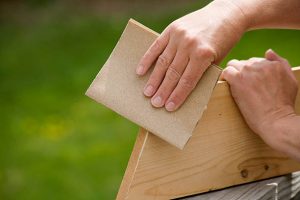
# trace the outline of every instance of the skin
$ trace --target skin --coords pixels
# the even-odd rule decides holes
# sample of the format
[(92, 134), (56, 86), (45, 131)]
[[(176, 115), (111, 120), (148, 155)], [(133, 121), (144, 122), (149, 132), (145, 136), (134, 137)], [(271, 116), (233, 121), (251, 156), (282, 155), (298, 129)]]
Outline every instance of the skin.
[[(285, 0), (216, 0), (203, 8), (180, 18), (171, 23), (154, 42), (142, 58), (137, 67), (136, 72), (139, 76), (144, 76), (153, 65), (153, 70), (143, 92), (145, 96), (149, 97), (153, 106), (158, 108), (163, 107), (168, 111), (174, 111), (180, 107), (192, 91), (207, 68), (213, 63), (219, 63), (239, 40), (246, 31), (264, 28), (281, 28), (300, 29), (300, 0)], [(265, 58), (253, 58), (246, 61), (232, 61), (222, 76), (230, 84), (233, 95), (241, 111), (250, 127), (275, 149), (284, 152), (300, 161), (300, 135), (299, 118), (293, 109), (295, 88), (295, 79), (288, 70), (289, 64), (273, 52), (268, 50)], [(257, 90), (256, 92), (252, 91), (256, 98), (241, 90), (242, 86)], [(276, 115), (276, 111), (283, 115)], [(245, 76), (245, 71), (250, 74)], [(263, 73), (259, 75), (260, 69)], [(282, 97), (277, 96), (282, 93)]]
[[(300, 28), (300, 0), (294, 0), (285, 1), (281, 0), (254, 0), (250, 1), (244, 0), (216, 0), (203, 8), (176, 20), (168, 26), (151, 46), (140, 61), (136, 71), (138, 75), (143, 76), (154, 64), (154, 69), (144, 89), (144, 93), (147, 97), (151, 97), (151, 102), (154, 107), (165, 107), (169, 111), (174, 111), (180, 107), (196, 85), (204, 72), (212, 63), (218, 64), (228, 53), (239, 40), (246, 31), (254, 29), (265, 28)], [(281, 13), (290, 13), (284, 15)]]
[(300, 116), (296, 115), (294, 106), (298, 89), (298, 84), (296, 79), (292, 72), (291, 67), (287, 60), (281, 57), (271, 50), (268, 50), (265, 54), (265, 58), (251, 58), (248, 60), (232, 60), (228, 62), (227, 67), (222, 73), (221, 78), (225, 80), (229, 83), (232, 95), (247, 123), (252, 130), (256, 133), (269, 145), (275, 149), (282, 152), (299, 161), (300, 161)]
[[(229, 4), (222, 1), (218, 1), (210, 4), (204, 8), (189, 14), (175, 21), (168, 26), (157, 39), (145, 54), (139, 64), (137, 71), (137, 75), (144, 75), (154, 63), (155, 65), (154, 69), (145, 87), (144, 94), (151, 98), (152, 105), (155, 107), (161, 107), (165, 106), (168, 111), (174, 111), (182, 104), (194, 88), (204, 72), (211, 63), (215, 63), (221, 61), (229, 51), (239, 40), (246, 27), (239, 19), (244, 17), (239, 8), (233, 4)], [(240, 17), (235, 19), (235, 15)]]

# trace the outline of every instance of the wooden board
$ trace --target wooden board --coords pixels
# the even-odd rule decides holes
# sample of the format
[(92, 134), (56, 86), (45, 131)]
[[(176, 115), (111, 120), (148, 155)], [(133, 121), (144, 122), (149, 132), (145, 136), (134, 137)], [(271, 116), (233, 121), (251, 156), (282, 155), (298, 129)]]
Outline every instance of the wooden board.
[[(250, 130), (246, 124), (230, 94), (229, 87), (226, 82), (218, 82), (214, 90), (207, 109), (198, 124), (192, 137), (187, 144), (183, 151), (172, 146), (145, 130), (141, 129), (122, 183), (118, 194), (117, 199), (156, 199), (171, 199), (218, 189), (262, 179), (281, 175), (300, 170), (300, 163), (296, 162), (273, 150), (269, 147), (255, 134)], [(300, 81), (300, 66), (293, 69), (298, 81)], [(298, 93), (296, 104), (296, 109), (299, 114), (300, 108), (300, 93)]]
[(222, 190), (214, 191), (188, 197), (180, 198), (182, 200), (280, 200), (280, 199), (284, 200), (288, 200), (295, 197), (299, 193), (300, 189), (300, 172), (295, 173), (282, 176), (254, 182), (237, 186), (232, 187), (223, 189)]

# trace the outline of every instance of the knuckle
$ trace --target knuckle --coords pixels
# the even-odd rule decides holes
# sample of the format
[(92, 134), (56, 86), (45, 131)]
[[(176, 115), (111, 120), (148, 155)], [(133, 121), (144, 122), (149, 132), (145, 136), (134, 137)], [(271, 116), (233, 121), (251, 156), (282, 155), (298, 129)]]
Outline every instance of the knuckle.
[(185, 35), (184, 38), (184, 44), (185, 46), (189, 46), (193, 45), (197, 43), (197, 41), (195, 37), (191, 35)]
[(194, 52), (197, 58), (198, 57), (199, 59), (199, 56), (200, 58), (203, 52), (203, 48), (199, 47), (195, 49)]
[(222, 73), (222, 78), (227, 81), (232, 78), (231, 77), (231, 76), (228, 70), (229, 69), (224, 69)]
[(260, 63), (256, 60), (248, 60), (246, 65), (253, 67), (254, 66), (256, 66)]
[(157, 65), (165, 67), (169, 65), (170, 64), (170, 60), (165, 56), (164, 55), (160, 55), (158, 58), (157, 63)]
[(226, 68), (225, 69), (223, 72), (223, 76), (225, 79), (226, 80), (232, 82), (230, 83), (235, 83), (240, 77), (241, 76), (240, 72), (236, 73), (231, 73), (230, 70), (232, 69)]
[(258, 59), (256, 57), (252, 57), (248, 60), (251, 61), (256, 61)]
[(181, 26), (180, 25), (180, 21), (176, 20), (172, 22), (167, 28), (171, 31), (175, 31), (177, 27)]
[(239, 78), (241, 82), (242, 80), (245, 81), (246, 80), (248, 76), (246, 76), (250, 73), (248, 72), (243, 69), (239, 72)]
[(196, 47), (195, 53), (197, 56), (199, 58), (204, 59), (202, 58), (207, 59), (213, 58), (215, 57), (215, 53), (212, 48), (208, 47), (198, 47), (197, 49)]
[(232, 76), (232, 75), (229, 70), (229, 68), (225, 68), (222, 73), (223, 73), (223, 75), (225, 79), (233, 77)]
[(236, 59), (234, 59), (230, 60), (227, 64), (227, 66), (234, 66), (238, 63), (240, 63), (240, 61)]
[(253, 57), (249, 59), (248, 62), (252, 64), (257, 64), (265, 60), (265, 59), (260, 58), (256, 57)]
[(181, 46), (183, 49), (184, 50), (188, 51), (189, 53), (192, 52), (193, 52), (194, 48), (195, 47), (196, 47), (198, 42), (196, 38), (194, 36), (188, 35), (187, 36), (186, 35), (182, 41)]
[(177, 82), (180, 78), (180, 75), (174, 67), (170, 66), (166, 74), (166, 78), (171, 81), (173, 82)]
[(194, 88), (196, 85), (196, 81), (194, 80), (197, 80), (193, 77), (188, 76), (186, 77), (182, 77), (180, 84), (182, 85), (182, 87), (189, 90), (194, 89)]
[(182, 36), (186, 35), (187, 31), (183, 26), (178, 25), (173, 28), (173, 29), (177, 35)]
[(156, 51), (160, 49), (161, 49), (162, 45), (161, 43), (162, 43), (160, 39), (159, 38), (155, 40), (153, 44), (153, 48), (150, 49), (152, 54), (153, 51)]
[(242, 70), (243, 71), (247, 72), (252, 71), (253, 68), (251, 64), (249, 63), (247, 63), (243, 65)]

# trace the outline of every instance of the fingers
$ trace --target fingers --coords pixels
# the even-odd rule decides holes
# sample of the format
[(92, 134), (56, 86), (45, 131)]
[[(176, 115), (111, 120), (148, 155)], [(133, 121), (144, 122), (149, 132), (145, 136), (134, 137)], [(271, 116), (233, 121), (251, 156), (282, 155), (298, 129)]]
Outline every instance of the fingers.
[(202, 75), (206, 69), (211, 63), (207, 61), (203, 60), (203, 66), (199, 66), (199, 62), (195, 59), (191, 58), (185, 70), (176, 87), (173, 92), (172, 92), (165, 105), (167, 111), (174, 111), (179, 108), (186, 99), (188, 96), (190, 94), (197, 84)]
[(236, 59), (232, 59), (234, 60), (230, 60), (227, 64), (227, 66), (230, 66), (236, 68), (239, 72), (243, 67), (244, 66), (243, 62)]
[(143, 76), (149, 69), (158, 57), (165, 49), (169, 42), (169, 29), (167, 28), (154, 42), (146, 52), (139, 63), (137, 68), (136, 71), (137, 75)]
[(226, 80), (231, 86), (232, 84), (236, 79), (236, 78), (240, 76), (240, 72), (239, 71), (236, 67), (232, 66), (229, 66), (225, 68), (222, 73), (220, 77), (221, 80)]
[(297, 81), (294, 75), (293, 75), (291, 67), (288, 61), (284, 58), (280, 56), (274, 51), (272, 49), (268, 49), (270, 50), (267, 50), (265, 54), (265, 58), (270, 61), (275, 61), (276, 63), (276, 61), (281, 63), (284, 65), (275, 65), (278, 66), (279, 68), (283, 68), (282, 67), (287, 71), (288, 71), (289, 76), (295, 81)]
[(233, 59), (227, 63), (227, 66), (223, 71), (220, 77), (221, 80), (226, 80), (231, 86), (240, 76), (240, 70), (241, 72), (244, 66), (245, 66), (245, 62), (248, 62), (246, 61), (240, 61), (236, 59)]
[(155, 93), (162, 82), (168, 69), (174, 58), (176, 53), (176, 43), (171, 40), (164, 51), (163, 52), (158, 58), (156, 62), (155, 66), (148, 80), (144, 89), (144, 95), (150, 97)]
[(227, 65), (235, 68), (240, 72), (246, 69), (249, 69), (249, 67), (256, 70), (259, 70), (259, 66), (264, 62), (270, 62), (264, 58), (253, 57), (247, 60), (240, 60), (234, 59), (228, 62)]
[[(290, 71), (292, 70), (290, 65), (289, 62), (290, 61), (288, 61), (284, 58), (280, 56), (274, 51), (272, 49), (268, 49), (265, 54), (265, 58), (270, 61), (277, 61), (283, 63), (283, 65), (282, 65), (286, 70)], [(281, 66), (280, 64), (279, 66)]]
[(289, 60), (287, 60), (284, 58), (280, 56), (274, 51), (271, 49), (270, 49), (266, 51), (265, 54), (265, 58), (270, 61), (278, 61), (282, 63), (290, 69), (290, 65), (288, 61)]
[(168, 68), (165, 74), (163, 81), (159, 87), (159, 88), (151, 100), (152, 104), (156, 107), (160, 107), (164, 106), (166, 101), (176, 86), (188, 63), (188, 56), (187, 56), (185, 51), (181, 50), (178, 50), (175, 57), (173, 61)]
[(281, 70), (281, 72), (284, 68), (290, 71), (291, 71), (290, 65), (289, 64), (287, 60), (281, 57), (276, 53), (272, 50), (270, 49), (265, 52), (265, 58), (258, 58), (254, 57), (247, 60), (242, 60), (240, 61), (235, 59), (228, 62), (226, 70), (225, 68), (222, 73), (220, 78), (227, 81), (231, 85), (235, 85), (235, 81), (243, 79), (243, 77), (248, 76), (255, 77), (255, 80), (257, 80), (265, 77), (261, 75), (264, 74), (268, 74), (273, 73), (273, 70)]
[(281, 57), (275, 52), (271, 49), (270, 49), (268, 50), (267, 50), (265, 54), (265, 58), (271, 61), (281, 61), (284, 59)]

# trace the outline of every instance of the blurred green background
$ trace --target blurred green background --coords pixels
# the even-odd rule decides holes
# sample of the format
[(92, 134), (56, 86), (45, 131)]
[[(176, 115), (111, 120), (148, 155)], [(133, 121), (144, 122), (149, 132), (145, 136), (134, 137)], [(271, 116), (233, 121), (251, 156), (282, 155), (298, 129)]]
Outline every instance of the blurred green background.
[[(28, 0), (26, 1), (0, 1), (0, 101), (0, 199), (114, 199), (121, 181), (137, 133), (138, 127), (109, 110), (84, 96), (85, 91), (111, 52), (128, 20), (131, 16), (159, 33), (172, 21), (183, 15), (206, 5), (209, 1), (186, 1), (182, 0), (152, 1), (117, 0), (113, 1), (94, 1), (72, 0), (56, 1)], [(265, 50), (272, 48), (288, 59), (293, 66), (300, 65), (300, 31), (286, 30), (261, 30), (247, 33), (240, 42), (227, 57), (222, 65), (232, 58), (243, 59), (262, 56)]]

